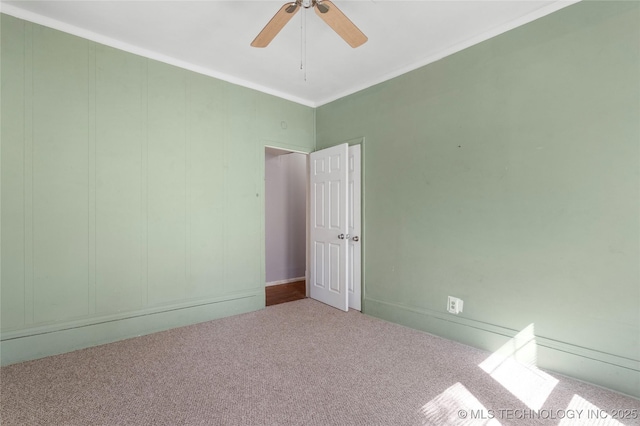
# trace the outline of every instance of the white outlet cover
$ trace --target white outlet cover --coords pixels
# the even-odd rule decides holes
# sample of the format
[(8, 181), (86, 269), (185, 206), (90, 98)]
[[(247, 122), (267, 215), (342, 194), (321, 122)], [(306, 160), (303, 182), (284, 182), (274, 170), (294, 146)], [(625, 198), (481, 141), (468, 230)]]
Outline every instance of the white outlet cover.
[(463, 308), (463, 302), (461, 299), (450, 296), (448, 296), (448, 301), (447, 310), (449, 313), (456, 314), (462, 312)]

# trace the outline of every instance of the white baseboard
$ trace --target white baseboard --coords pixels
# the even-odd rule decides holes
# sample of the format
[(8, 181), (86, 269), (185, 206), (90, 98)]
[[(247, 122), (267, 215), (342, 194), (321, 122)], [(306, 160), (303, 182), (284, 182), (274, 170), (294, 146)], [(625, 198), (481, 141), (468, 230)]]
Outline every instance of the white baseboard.
[(271, 286), (283, 284), (306, 280), (306, 277), (301, 277), (287, 279), (269, 282), (266, 283), (265, 286)]

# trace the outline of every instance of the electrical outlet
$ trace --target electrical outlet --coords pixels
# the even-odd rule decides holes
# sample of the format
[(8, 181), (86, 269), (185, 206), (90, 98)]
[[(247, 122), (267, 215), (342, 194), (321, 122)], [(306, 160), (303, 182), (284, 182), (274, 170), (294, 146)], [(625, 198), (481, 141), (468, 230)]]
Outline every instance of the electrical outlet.
[(447, 310), (448, 312), (453, 314), (457, 314), (463, 311), (463, 302), (461, 299), (450, 296), (448, 296), (448, 301)]

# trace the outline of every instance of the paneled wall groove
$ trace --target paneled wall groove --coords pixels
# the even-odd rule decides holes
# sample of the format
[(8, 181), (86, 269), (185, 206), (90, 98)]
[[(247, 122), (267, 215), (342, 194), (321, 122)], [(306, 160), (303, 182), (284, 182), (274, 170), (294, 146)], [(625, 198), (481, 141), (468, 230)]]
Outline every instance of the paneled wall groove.
[(185, 219), (184, 224), (184, 276), (185, 294), (187, 294), (191, 286), (191, 278), (190, 274), (191, 268), (190, 238), (191, 234), (191, 217), (192, 213), (190, 207), (190, 183), (189, 179), (190, 161), (190, 137), (188, 117), (189, 117), (189, 95), (188, 84), (185, 71), (183, 71), (183, 81), (184, 103), (183, 107), (184, 111), (183, 136), (185, 142), (184, 147), (184, 215)]
[(88, 270), (88, 313), (93, 315), (96, 311), (96, 252), (97, 248), (96, 233), (97, 222), (96, 189), (96, 108), (97, 103), (96, 94), (96, 56), (95, 45), (89, 43), (88, 52), (88, 103), (89, 107), (88, 120), (88, 198), (89, 202), (88, 217), (88, 251), (89, 255)]
[(141, 119), (140, 126), (141, 138), (140, 159), (141, 163), (140, 176), (141, 221), (140, 232), (140, 257), (141, 261), (140, 272), (140, 287), (142, 294), (142, 302), (143, 306), (149, 306), (148, 255), (148, 222), (149, 218), (148, 213), (148, 81), (146, 77), (148, 74), (148, 59), (143, 62), (144, 73), (140, 75), (141, 98), (140, 101), (140, 115)]
[[(222, 199), (220, 220), (222, 224), (222, 229), (226, 230), (228, 226), (227, 216), (228, 216), (228, 201), (227, 193), (230, 183), (228, 177), (229, 145), (231, 138), (231, 133), (230, 129), (231, 125), (231, 116), (225, 116), (223, 122), (223, 138), (222, 145), (223, 155), (221, 163), (222, 169)], [(221, 245), (222, 249), (222, 274), (221, 278), (223, 285), (226, 284), (229, 271), (228, 265), (229, 261), (229, 243), (227, 238), (224, 238), (224, 230), (222, 236), (223, 236)], [(225, 92), (227, 102), (229, 102), (228, 93)]]
[(34, 224), (33, 201), (33, 89), (33, 26), (25, 23), (24, 28), (24, 96), (24, 171), (24, 222), (24, 248), (25, 252), (24, 263), (24, 313), (26, 325), (34, 323)]

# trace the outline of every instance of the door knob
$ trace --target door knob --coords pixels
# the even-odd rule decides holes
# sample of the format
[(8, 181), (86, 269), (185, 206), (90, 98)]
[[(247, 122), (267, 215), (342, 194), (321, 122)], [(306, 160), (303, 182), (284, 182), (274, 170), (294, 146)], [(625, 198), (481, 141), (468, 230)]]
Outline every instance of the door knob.
[(344, 239), (345, 237), (345, 235), (344, 234), (340, 234), (339, 236), (338, 234), (338, 239)]
[(357, 236), (355, 236), (351, 239), (355, 242), (358, 242), (359, 241), (359, 237)]

